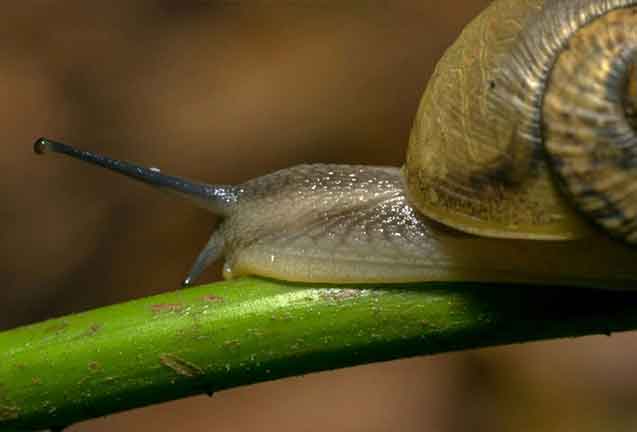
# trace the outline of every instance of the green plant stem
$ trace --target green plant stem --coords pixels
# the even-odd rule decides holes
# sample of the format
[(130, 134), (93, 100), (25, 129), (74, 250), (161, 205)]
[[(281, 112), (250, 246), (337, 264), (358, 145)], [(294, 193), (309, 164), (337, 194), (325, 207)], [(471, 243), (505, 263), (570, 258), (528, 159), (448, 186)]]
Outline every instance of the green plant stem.
[(0, 430), (33, 430), (64, 427), (75, 422), (149, 404), (299, 374), (397, 358), (524, 341), (637, 329), (637, 298), (636, 294), (565, 288), (447, 284), (378, 285), (339, 287), (278, 282), (262, 279), (248, 278), (187, 289), (64, 317), (0, 333)]

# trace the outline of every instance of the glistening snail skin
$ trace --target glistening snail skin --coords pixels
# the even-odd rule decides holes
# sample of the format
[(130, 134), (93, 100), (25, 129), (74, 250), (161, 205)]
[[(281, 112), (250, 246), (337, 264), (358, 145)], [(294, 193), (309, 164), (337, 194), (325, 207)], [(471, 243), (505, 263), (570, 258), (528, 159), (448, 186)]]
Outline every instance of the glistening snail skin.
[(636, 41), (637, 14), (632, 6), (637, 0), (497, 0), (465, 29), (456, 43), (446, 52), (425, 92), (413, 127), (405, 168), (309, 164), (290, 168), (234, 186), (213, 186), (193, 182), (42, 139), (36, 142), (36, 151), (51, 150), (104, 166), (152, 185), (175, 191), (225, 218), (196, 261), (185, 283), (191, 283), (212, 260), (225, 255), (225, 277), (252, 274), (297, 281), (347, 283), (427, 281), (447, 280), (571, 284), (617, 288), (637, 288), (637, 250), (626, 245), (637, 242), (637, 146), (632, 128), (636, 85), (632, 60)]

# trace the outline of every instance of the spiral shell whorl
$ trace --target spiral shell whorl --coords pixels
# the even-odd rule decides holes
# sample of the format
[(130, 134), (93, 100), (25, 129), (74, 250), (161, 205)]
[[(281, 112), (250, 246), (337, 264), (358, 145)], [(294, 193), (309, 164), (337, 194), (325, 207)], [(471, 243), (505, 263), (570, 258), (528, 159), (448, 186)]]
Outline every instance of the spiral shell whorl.
[[(637, 234), (632, 234), (637, 204), (629, 204), (633, 196), (630, 173), (635, 164), (632, 150), (615, 151), (633, 138), (632, 125), (637, 124), (637, 79), (628, 80), (617, 72), (607, 73), (609, 80), (598, 79), (595, 74), (609, 69), (612, 58), (618, 59), (613, 65), (630, 69), (633, 76), (637, 67), (627, 59), (633, 54), (629, 47), (634, 19), (632, 8), (637, 0), (496, 0), (468, 26), (439, 62), (423, 96), (410, 138), (405, 170), (410, 201), (426, 216), (465, 232), (492, 237), (561, 240), (591, 236), (590, 224), (582, 217), (582, 212), (627, 242), (637, 242)], [(586, 131), (599, 141), (610, 134), (621, 139), (613, 151), (614, 162), (604, 165), (616, 168), (612, 182), (606, 169), (602, 181), (583, 186), (574, 179), (562, 178), (571, 173), (566, 157), (548, 155), (557, 144), (546, 143), (546, 134), (554, 134), (566, 126), (558, 121), (546, 128), (544, 106), (546, 90), (558, 93), (565, 86), (572, 90), (571, 95), (589, 100), (596, 95), (615, 95), (615, 123), (623, 129), (613, 132), (601, 130), (593, 134), (586, 126), (594, 120), (574, 116), (572, 128), (582, 136)], [(561, 59), (569, 57), (570, 48), (589, 28), (589, 45), (580, 57), (589, 65), (578, 69), (578, 74), (585, 69), (593, 74), (591, 79), (581, 76), (577, 79), (568, 68), (557, 78), (553, 71), (561, 68)], [(624, 22), (612, 24), (623, 30), (615, 35), (614, 53), (606, 54), (596, 51), (597, 47), (609, 43), (609, 20)], [(597, 159), (610, 148), (598, 146), (595, 155), (589, 158), (588, 168), (591, 172), (602, 167)], [(625, 185), (604, 197), (610, 183)], [(596, 123), (608, 121), (608, 113), (594, 119)], [(562, 111), (582, 108), (565, 103)], [(574, 199), (565, 199), (564, 189)], [(557, 111), (562, 119), (569, 113)], [(622, 153), (621, 162), (616, 153)]]
[(543, 131), (544, 143), (563, 187), (573, 199), (577, 207), (614, 236), (637, 245), (637, 138), (627, 114), (629, 87), (634, 81), (634, 63), (637, 52), (637, 8), (624, 8), (609, 13), (602, 18), (582, 28), (572, 37), (554, 65), (544, 98), (543, 113)]
[(514, 138), (519, 146), (533, 146), (537, 152), (542, 152), (542, 104), (548, 81), (558, 57), (580, 30), (612, 11), (624, 9), (637, 4), (637, 0), (545, 0), (541, 13), (531, 16), (520, 35), (518, 41), (499, 69), (496, 79), (497, 88), (488, 102), (494, 105), (493, 109), (503, 114), (499, 123), (496, 127), (500, 133), (507, 134), (510, 124), (505, 120), (511, 117), (518, 119)]
[(542, 91), (552, 63), (558, 52), (559, 43), (541, 43), (543, 50), (540, 54), (531, 45), (537, 42), (535, 33), (550, 41), (551, 32), (544, 27), (541, 17), (546, 6), (545, 0), (496, 0), (467, 26), (441, 59), (423, 95), (410, 137), (405, 167), (405, 173), (410, 201), (426, 216), (444, 224), (466, 232), (489, 237), (559, 240), (583, 237), (589, 233), (590, 228), (563, 198), (550, 175), (540, 138), (532, 133), (533, 124), (539, 125)]

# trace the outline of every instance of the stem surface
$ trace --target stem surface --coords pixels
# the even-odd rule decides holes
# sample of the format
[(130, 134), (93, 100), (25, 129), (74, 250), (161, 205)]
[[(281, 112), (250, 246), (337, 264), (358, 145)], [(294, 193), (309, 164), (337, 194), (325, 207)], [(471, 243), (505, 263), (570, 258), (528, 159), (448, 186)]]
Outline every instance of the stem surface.
[(72, 315), (0, 333), (0, 430), (33, 430), (64, 427), (82, 420), (182, 397), (311, 372), (404, 357), (533, 340), (614, 332), (637, 328), (637, 294), (579, 289), (506, 285), (432, 284), (342, 286), (299, 284), (255, 278), (245, 278), (186, 289)]

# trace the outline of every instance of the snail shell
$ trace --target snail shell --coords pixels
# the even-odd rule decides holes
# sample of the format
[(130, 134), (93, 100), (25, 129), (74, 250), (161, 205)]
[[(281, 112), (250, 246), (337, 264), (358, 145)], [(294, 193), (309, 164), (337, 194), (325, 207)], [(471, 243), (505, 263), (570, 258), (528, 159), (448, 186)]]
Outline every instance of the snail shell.
[(589, 228), (576, 213), (575, 208), (613, 235), (630, 243), (637, 243), (637, 142), (630, 117), (635, 85), (633, 62), (637, 46), (637, 11), (634, 0), (497, 0), (469, 25), (439, 63), (421, 102), (411, 136), (405, 169), (410, 199), (425, 215), (466, 232), (493, 237), (556, 240), (577, 238), (588, 235)]

